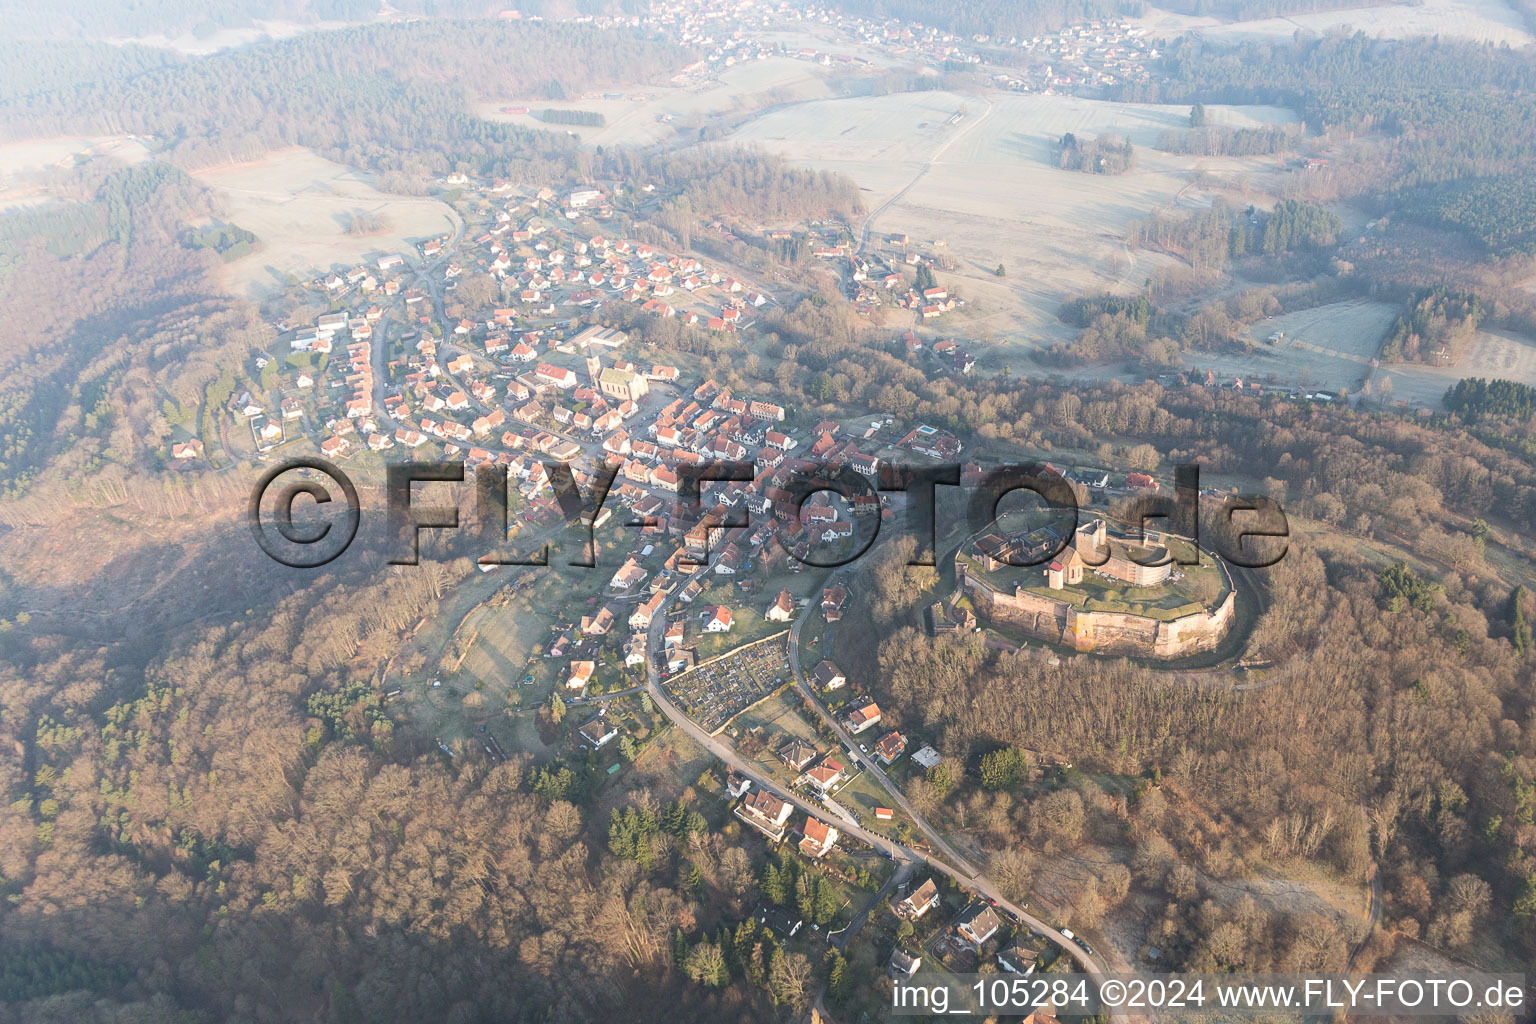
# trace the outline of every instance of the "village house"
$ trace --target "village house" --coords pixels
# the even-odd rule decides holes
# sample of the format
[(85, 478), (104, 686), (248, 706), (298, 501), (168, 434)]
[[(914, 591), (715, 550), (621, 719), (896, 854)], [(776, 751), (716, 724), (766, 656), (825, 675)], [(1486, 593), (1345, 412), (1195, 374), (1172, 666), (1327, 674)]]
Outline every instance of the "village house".
[(872, 701), (852, 711), (846, 719), (846, 725), (850, 732), (858, 734), (878, 724), (881, 719), (881, 712), (877, 704)]
[(654, 616), (659, 610), (666, 597), (665, 592), (657, 592), (630, 615), (629, 624), (632, 629), (639, 630), (648, 629)]
[(539, 380), (562, 389), (574, 388), (578, 382), (576, 375), (573, 371), (567, 368), (558, 367), (548, 363), (540, 363), (535, 368), (535, 377)]
[(889, 765), (901, 757), (906, 748), (907, 742), (905, 736), (895, 730), (881, 737), (877, 742), (875, 748), (875, 753), (884, 764)]
[(764, 616), (768, 621), (779, 622), (788, 622), (793, 617), (794, 603), (792, 594), (787, 590), (781, 590), (773, 602), (768, 608)]
[(997, 954), (997, 964), (1004, 972), (1026, 975), (1032, 974), (1037, 968), (1039, 959), (1044, 951), (1044, 947), (1016, 937), (1010, 945)]
[(846, 683), (846, 676), (831, 660), (823, 660), (815, 668), (813, 674), (817, 685), (828, 691), (839, 689)]
[(930, 878), (906, 897), (893, 906), (893, 910), (900, 919), (916, 921), (939, 904), (940, 898), (934, 879)]
[(624, 663), (626, 668), (644, 665), (647, 657), (647, 637), (643, 634), (635, 634), (626, 639), (624, 647)]
[(922, 963), (922, 958), (898, 946), (892, 952), (887, 969), (890, 976), (898, 979), (909, 978), (916, 974)]
[(583, 616), (580, 623), (581, 632), (586, 635), (603, 635), (610, 631), (616, 619), (611, 606), (605, 606), (594, 616)]
[(812, 859), (819, 859), (832, 849), (840, 836), (837, 829), (813, 817), (808, 815), (803, 830), (803, 836), (798, 847), (801, 854)]
[(846, 771), (843, 765), (829, 754), (821, 763), (805, 771), (797, 782), (814, 786), (824, 797), (845, 779)]
[(995, 911), (991, 906), (983, 904), (969, 908), (964, 912), (955, 927), (956, 934), (965, 942), (978, 949), (1000, 929), (1000, 921)]
[(797, 771), (802, 771), (809, 763), (815, 759), (818, 753), (814, 746), (804, 739), (795, 737), (778, 749), (777, 755), (786, 765)]
[(745, 797), (733, 812), (738, 818), (755, 828), (774, 841), (782, 840), (787, 830), (787, 823), (794, 809), (791, 804), (761, 788)]
[(574, 690), (583, 690), (591, 680), (595, 671), (595, 662), (588, 660), (571, 662), (569, 675), (566, 681), (566, 688)]
[(577, 730), (585, 745), (594, 750), (599, 749), (618, 735), (618, 731), (606, 717), (599, 716), (586, 723)]

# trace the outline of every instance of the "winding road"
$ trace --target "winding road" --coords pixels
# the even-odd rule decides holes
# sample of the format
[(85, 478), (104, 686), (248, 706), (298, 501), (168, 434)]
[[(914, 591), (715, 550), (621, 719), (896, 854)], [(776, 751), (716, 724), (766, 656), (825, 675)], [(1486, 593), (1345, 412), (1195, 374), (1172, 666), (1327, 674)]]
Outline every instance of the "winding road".
[[(1055, 927), (1027, 912), (1024, 908), (1004, 898), (993, 881), (960, 858), (929, 823), (912, 809), (903, 795), (871, 758), (862, 756), (858, 759), (884, 782), (892, 795), (938, 850), (943, 851), (950, 860), (925, 855), (851, 823), (838, 822), (841, 831), (856, 838), (903, 866), (924, 863), (931, 869), (949, 877), (965, 889), (978, 894), (1063, 949), (1097, 985), (1104, 981), (1104, 972), (1087, 952)], [(667, 614), (676, 598), (676, 589), (657, 610), (649, 628), (647, 689), (656, 705), (676, 727), (736, 773), (811, 816), (824, 819), (826, 812), (769, 779), (750, 761), (694, 723), (673, 704), (661, 684), (660, 669), (655, 653), (661, 650)], [(798, 655), (798, 631), (809, 611), (802, 614), (792, 628), (790, 648), (797, 684), (805, 693)], [(1128, 1024), (1124, 1014), (1110, 1014), (1113, 1024)], [(711, 570), (706, 565), (695, 572), (694, 577)], [(833, 726), (840, 737), (846, 734), (834, 721)]]

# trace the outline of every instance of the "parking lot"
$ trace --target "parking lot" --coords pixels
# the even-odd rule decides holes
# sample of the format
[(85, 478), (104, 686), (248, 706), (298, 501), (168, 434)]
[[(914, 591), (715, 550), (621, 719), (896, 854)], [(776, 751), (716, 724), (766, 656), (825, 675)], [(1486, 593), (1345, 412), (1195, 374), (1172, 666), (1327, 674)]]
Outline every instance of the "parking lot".
[(712, 733), (719, 730), (733, 717), (789, 681), (791, 675), (788, 659), (788, 637), (786, 633), (731, 653), (666, 681), (667, 690), (682, 709), (701, 726)]

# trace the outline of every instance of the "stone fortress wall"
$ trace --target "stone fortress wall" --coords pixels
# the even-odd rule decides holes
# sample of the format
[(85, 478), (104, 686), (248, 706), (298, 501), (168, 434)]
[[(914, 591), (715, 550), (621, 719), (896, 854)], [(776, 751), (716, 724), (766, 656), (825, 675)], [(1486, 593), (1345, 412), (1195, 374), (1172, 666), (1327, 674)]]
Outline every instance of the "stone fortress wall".
[(1168, 620), (1122, 612), (1080, 610), (1068, 602), (1026, 591), (1011, 593), (999, 591), (965, 570), (965, 565), (958, 565), (962, 586), (980, 615), (1019, 628), (1032, 635), (1082, 651), (1166, 660), (1179, 658), (1216, 647), (1229, 630), (1235, 617), (1236, 593), (1232, 588), (1217, 606)]

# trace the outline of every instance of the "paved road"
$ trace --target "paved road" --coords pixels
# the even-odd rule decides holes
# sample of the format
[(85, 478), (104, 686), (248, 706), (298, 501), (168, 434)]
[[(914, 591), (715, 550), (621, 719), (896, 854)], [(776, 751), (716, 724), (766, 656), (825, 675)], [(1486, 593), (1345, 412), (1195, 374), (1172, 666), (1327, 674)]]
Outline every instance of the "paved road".
[[(1005, 899), (991, 880), (968, 866), (964, 872), (944, 860), (921, 854), (901, 844), (856, 826), (843, 823), (840, 829), (901, 864), (925, 863), (934, 871), (948, 876), (961, 886), (989, 900), (998, 908), (1052, 941), (1073, 957), (1083, 972), (1091, 976), (1098, 985), (1105, 974), (1084, 950), (1054, 927), (1027, 912), (1024, 908)], [(675, 599), (675, 590), (657, 611), (650, 628), (647, 687), (656, 705), (674, 725), (727, 766), (753, 783), (811, 815), (824, 820), (826, 813), (767, 778), (757, 766), (711, 735), (681, 712), (670, 700), (661, 685), (660, 672), (654, 653), (661, 650), (667, 612)], [(921, 817), (913, 814), (913, 820), (932, 837), (936, 834)], [(1124, 1014), (1112, 1014), (1109, 1019), (1116, 1024), (1128, 1024)], [(948, 844), (935, 843), (945, 850)], [(899, 797), (900, 790), (893, 790), (893, 795)], [(706, 567), (694, 574), (710, 571)]]
[[(674, 725), (702, 747), (737, 773), (751, 780), (753, 784), (792, 804), (806, 813), (821, 819), (828, 817), (827, 812), (774, 782), (752, 762), (708, 733), (673, 704), (661, 684), (660, 671), (654, 653), (662, 650), (668, 611), (676, 599), (675, 591), (657, 610), (650, 627), (647, 687), (656, 705)], [(861, 840), (880, 852), (898, 861), (921, 859), (917, 854), (896, 843), (851, 824), (840, 822), (840, 830)], [(695, 575), (709, 570), (703, 567)]]
[(603, 703), (618, 698), (634, 694), (646, 688), (643, 684), (632, 687), (595, 696), (569, 699), (564, 702), (569, 706), (576, 706)]
[[(806, 681), (800, 659), (799, 631), (812, 615), (819, 613), (819, 604), (812, 599), (791, 626), (789, 646), (790, 661), (797, 688), (816, 710), (821, 718), (834, 732), (844, 747), (855, 752), (852, 756), (856, 763), (872, 774), (891, 795), (901, 809), (924, 833), (932, 845), (968, 876), (976, 876), (977, 869), (955, 850), (912, 806), (902, 790), (886, 773), (877, 758), (860, 750), (858, 738), (848, 732), (824, 706)], [(824, 584), (829, 586), (846, 578), (848, 570), (833, 573)]]
[(872, 912), (884, 902), (898, 886), (907, 881), (914, 872), (914, 865), (910, 862), (902, 862), (881, 888), (866, 904), (848, 926), (840, 931), (829, 936), (832, 945), (840, 951), (845, 951), (849, 943), (862, 929)]
[(1378, 864), (1373, 861), (1369, 868), (1370, 882), (1369, 900), (1365, 928), (1360, 939), (1351, 949), (1345, 970), (1353, 970), (1355, 961), (1374, 933), (1380, 919), (1383, 898), (1381, 877)]
[[(373, 414), (380, 427), (381, 434), (392, 435), (393, 431), (386, 430), (386, 425), (402, 426), (386, 413), (384, 401), (387, 393), (388, 381), (387, 367), (390, 331), (394, 325), (391, 319), (394, 313), (405, 301), (407, 287), (402, 287), (380, 318), (373, 340), (374, 385), (373, 394)], [(467, 228), (461, 216), (450, 208), (455, 231), (437, 258), (423, 262), (416, 272), (416, 279), (424, 282), (439, 313), (442, 305), (441, 284), (432, 276), (440, 267), (444, 267), (452, 259)]]

